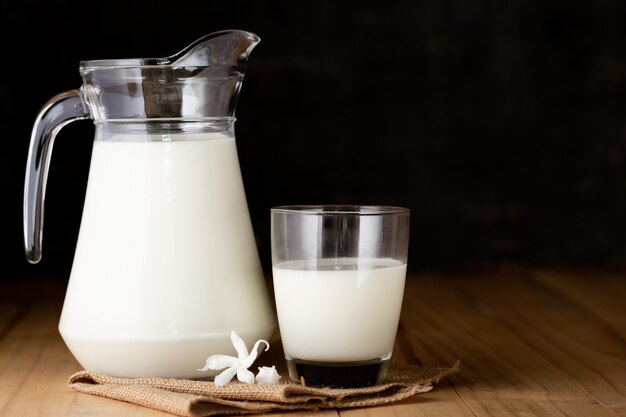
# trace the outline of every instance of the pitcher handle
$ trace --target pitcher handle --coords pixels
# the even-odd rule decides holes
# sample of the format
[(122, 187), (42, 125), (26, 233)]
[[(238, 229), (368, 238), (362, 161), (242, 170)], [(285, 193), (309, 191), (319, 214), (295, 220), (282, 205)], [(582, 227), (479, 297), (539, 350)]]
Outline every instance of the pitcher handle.
[(27, 261), (33, 264), (38, 263), (41, 259), (42, 236), (44, 213), (44, 200), (50, 160), (55, 137), (61, 128), (72, 121), (89, 118), (90, 114), (81, 90), (77, 89), (58, 94), (48, 101), (40, 111), (36, 119), (32, 130), (25, 177), (23, 217), (25, 253)]

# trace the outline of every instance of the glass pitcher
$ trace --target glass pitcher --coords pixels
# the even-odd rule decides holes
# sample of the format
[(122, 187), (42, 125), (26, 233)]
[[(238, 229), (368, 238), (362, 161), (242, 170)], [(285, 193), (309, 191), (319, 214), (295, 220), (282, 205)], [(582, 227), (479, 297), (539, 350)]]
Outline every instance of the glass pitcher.
[(121, 377), (153, 376), (194, 378), (212, 376), (199, 370), (211, 354), (235, 354), (229, 335), (234, 329), (250, 347), (258, 339), (269, 339), (277, 325), (257, 251), (240, 170), (234, 134), (235, 109), (249, 54), (260, 40), (255, 34), (234, 29), (207, 34), (177, 54), (164, 58), (81, 61), (82, 88), (54, 96), (40, 111), (33, 128), (26, 172), (24, 202), (24, 224), (26, 257), (31, 264), (40, 261), (46, 178), (55, 135), (62, 126), (77, 119), (93, 119), (96, 128), (80, 230), (58, 329), (69, 349), (84, 369)]

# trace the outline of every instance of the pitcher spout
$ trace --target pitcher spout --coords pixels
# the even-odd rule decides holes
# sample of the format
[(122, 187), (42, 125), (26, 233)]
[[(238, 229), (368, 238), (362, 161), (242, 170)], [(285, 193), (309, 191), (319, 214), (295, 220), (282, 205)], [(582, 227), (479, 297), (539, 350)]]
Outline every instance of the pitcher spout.
[(225, 65), (231, 66), (233, 65), (240, 66), (241, 70), (245, 71), (245, 67), (250, 53), (260, 41), (259, 36), (250, 32), (239, 30), (223, 30), (206, 35), (200, 38), (188, 46), (177, 53), (166, 58), (168, 65), (175, 67), (199, 67)]

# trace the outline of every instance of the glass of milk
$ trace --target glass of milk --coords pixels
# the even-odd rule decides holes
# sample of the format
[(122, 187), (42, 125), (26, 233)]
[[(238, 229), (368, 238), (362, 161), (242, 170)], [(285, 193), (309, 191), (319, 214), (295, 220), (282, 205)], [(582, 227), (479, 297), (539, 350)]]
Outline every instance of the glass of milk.
[(279, 206), (271, 208), (271, 234), (273, 283), (280, 333), (290, 377), (293, 381), (302, 382), (309, 386), (347, 387), (363, 387), (382, 383), (385, 379), (392, 354), (402, 306), (407, 263), (410, 212), (408, 208), (388, 206), (305, 205), (301, 206)]

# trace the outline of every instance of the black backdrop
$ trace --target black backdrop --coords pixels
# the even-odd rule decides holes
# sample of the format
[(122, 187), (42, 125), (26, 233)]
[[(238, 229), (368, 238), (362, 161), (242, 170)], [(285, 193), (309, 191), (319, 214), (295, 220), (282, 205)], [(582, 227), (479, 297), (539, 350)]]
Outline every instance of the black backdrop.
[(67, 278), (77, 237), (89, 165), (93, 126), (89, 121), (75, 122), (62, 129), (55, 144), (47, 191), (43, 262), (29, 266), (22, 253), (22, 188), (31, 127), (38, 110), (53, 94), (79, 87), (78, 61), (90, 59), (166, 56), (172, 54), (199, 37), (216, 30), (237, 28), (255, 32), (263, 39), (252, 54), (237, 111), (236, 135), (243, 177), (262, 262), (269, 263), (269, 207), (282, 203), (398, 204), (412, 209), (410, 270), (496, 266), (502, 264), (620, 266), (626, 264), (626, 3), (619, 1), (521, 1), (517, 2), (425, 1), (179, 1), (38, 2), (5, 0), (0, 5), (0, 33), (3, 38), (0, 93), (1, 181), (4, 216), (2, 261), (4, 278), (33, 275)]

